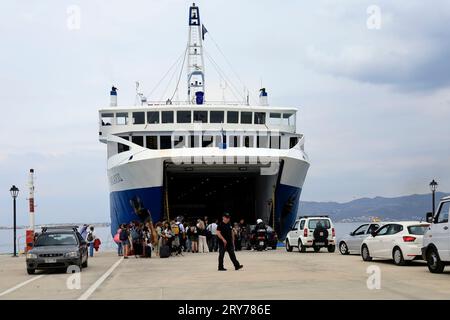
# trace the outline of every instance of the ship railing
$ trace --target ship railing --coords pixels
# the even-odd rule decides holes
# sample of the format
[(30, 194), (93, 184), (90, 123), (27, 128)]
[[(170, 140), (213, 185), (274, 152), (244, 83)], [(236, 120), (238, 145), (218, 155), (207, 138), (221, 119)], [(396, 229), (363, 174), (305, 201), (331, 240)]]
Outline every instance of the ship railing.
[[(172, 101), (166, 100), (168, 101), (147, 101), (142, 104), (144, 105), (151, 106), (155, 106), (180, 105), (191, 105), (195, 104), (188, 101)], [(206, 100), (203, 104), (198, 106), (207, 105), (227, 105), (234, 106), (243, 105), (247, 105), (247, 102), (237, 101), (212, 101)]]

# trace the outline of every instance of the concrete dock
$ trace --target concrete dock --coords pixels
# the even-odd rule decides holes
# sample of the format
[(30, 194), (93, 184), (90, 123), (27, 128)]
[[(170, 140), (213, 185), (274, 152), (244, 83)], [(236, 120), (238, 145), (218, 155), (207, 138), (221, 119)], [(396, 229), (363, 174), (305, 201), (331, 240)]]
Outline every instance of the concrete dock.
[[(26, 274), (24, 257), (14, 258), (7, 256), (0, 256), (0, 299), (193, 299), (197, 300), (208, 299), (447, 299), (450, 295), (450, 266), (444, 274), (436, 275), (429, 272), (424, 262), (414, 262), (410, 266), (398, 267), (391, 262), (383, 261), (363, 262), (360, 256), (343, 256), (337, 253), (332, 254), (327, 252), (313, 253), (286, 252), (282, 247), (276, 250), (263, 252), (241, 251), (236, 254), (245, 268), (239, 271), (234, 270), (227, 256), (225, 262), (226, 272), (217, 272), (217, 253), (201, 254), (187, 253), (181, 257), (141, 259), (130, 258), (126, 260), (119, 258), (112, 252), (101, 252), (89, 260), (89, 267), (80, 273), (80, 289), (67, 287), (70, 274), (38, 271), (35, 276)], [(378, 282), (369, 281), (370, 289), (367, 284), (369, 278), (368, 267), (370, 272), (379, 269), (381, 277), (379, 290), (373, 284)]]

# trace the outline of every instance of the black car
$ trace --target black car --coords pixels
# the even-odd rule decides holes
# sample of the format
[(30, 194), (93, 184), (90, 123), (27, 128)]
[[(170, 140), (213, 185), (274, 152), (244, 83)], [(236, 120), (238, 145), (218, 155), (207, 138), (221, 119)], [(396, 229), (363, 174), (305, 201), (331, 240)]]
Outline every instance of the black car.
[[(267, 244), (266, 246), (272, 248), (274, 251), (277, 247), (278, 241), (278, 237), (276, 232), (269, 226), (266, 226), (266, 230)], [(247, 250), (251, 250), (253, 248), (257, 245), (257, 239), (255, 231), (256, 225), (250, 225), (249, 227), (250, 235), (249, 233), (250, 239), (248, 240), (250, 240), (247, 245)]]
[(54, 227), (50, 228), (44, 227), (36, 239), (33, 248), (26, 254), (26, 265), (28, 274), (34, 274), (35, 270), (52, 269), (66, 269), (70, 266), (74, 265), (79, 267), (79, 271), (88, 266), (88, 249), (87, 244), (78, 231), (76, 226), (68, 227)]

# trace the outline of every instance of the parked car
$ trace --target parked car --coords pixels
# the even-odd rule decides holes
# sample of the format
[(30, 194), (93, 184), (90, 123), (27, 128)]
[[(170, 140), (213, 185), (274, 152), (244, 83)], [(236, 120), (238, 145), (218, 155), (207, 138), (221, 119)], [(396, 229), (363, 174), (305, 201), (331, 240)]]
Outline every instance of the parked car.
[(66, 269), (72, 265), (76, 265), (80, 269), (88, 267), (88, 251), (86, 242), (77, 230), (77, 226), (60, 226), (58, 227), (44, 227), (35, 242), (33, 247), (26, 255), (26, 266), (28, 274), (34, 274), (36, 270), (43, 269)]
[(286, 250), (290, 253), (293, 249), (293, 247), (297, 247), (300, 252), (305, 252), (307, 248), (313, 248), (316, 253), (322, 248), (327, 248), (329, 252), (334, 252), (336, 247), (335, 233), (335, 229), (331, 220), (328, 216), (305, 216), (299, 218), (294, 224), (291, 230), (287, 234), (285, 242)]
[(372, 223), (367, 223), (359, 226), (353, 231), (348, 235), (344, 236), (343, 238), (339, 240), (339, 250), (342, 255), (355, 254), (360, 254), (361, 245), (364, 239), (369, 236), (380, 227), (384, 224), (380, 222), (374, 222)]
[(361, 247), (361, 254), (364, 261), (370, 261), (374, 258), (392, 259), (396, 265), (406, 265), (409, 261), (422, 259), (421, 249), (423, 245), (423, 236), (429, 226), (429, 223), (414, 221), (396, 222), (388, 223), (381, 227), (370, 236), (363, 240)]
[(431, 223), (431, 224), (424, 236), (422, 252), (423, 259), (426, 260), (430, 272), (435, 273), (442, 273), (446, 265), (450, 264), (450, 231), (449, 227), (450, 197), (446, 197), (441, 200), (436, 214), (430, 213), (427, 214), (427, 221)]
[[(270, 226), (266, 226), (266, 239), (267, 243), (266, 247), (271, 248), (274, 250), (276, 250), (278, 242), (278, 238), (277, 234)], [(255, 233), (254, 232), (256, 225), (250, 225), (249, 228), (250, 233), (249, 236), (249, 240), (247, 243), (247, 250), (251, 250), (252, 248), (256, 247), (257, 243), (257, 238)]]

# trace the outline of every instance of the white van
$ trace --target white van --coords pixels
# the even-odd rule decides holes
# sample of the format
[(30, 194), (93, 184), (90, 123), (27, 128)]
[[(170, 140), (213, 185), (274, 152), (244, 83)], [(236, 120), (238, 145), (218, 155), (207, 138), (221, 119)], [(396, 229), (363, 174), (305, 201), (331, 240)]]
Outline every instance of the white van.
[(431, 223), (430, 227), (425, 234), (423, 240), (422, 256), (427, 262), (430, 272), (435, 273), (442, 273), (446, 265), (450, 263), (450, 231), (449, 227), (450, 197), (449, 196), (442, 199), (434, 216), (431, 212), (427, 214), (427, 221)]

